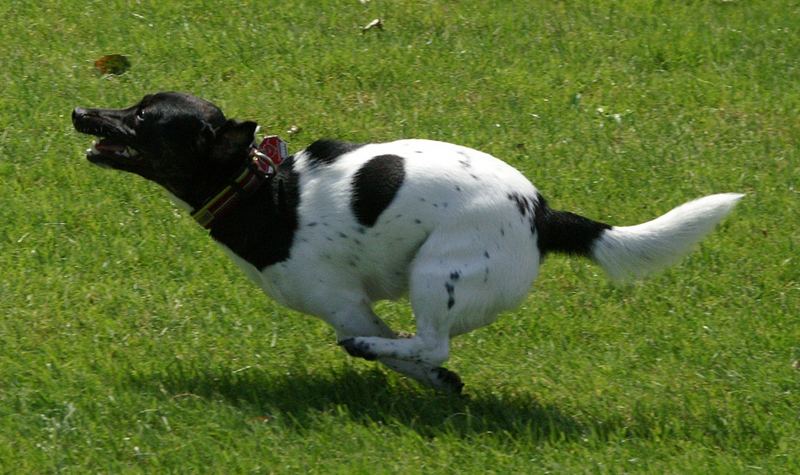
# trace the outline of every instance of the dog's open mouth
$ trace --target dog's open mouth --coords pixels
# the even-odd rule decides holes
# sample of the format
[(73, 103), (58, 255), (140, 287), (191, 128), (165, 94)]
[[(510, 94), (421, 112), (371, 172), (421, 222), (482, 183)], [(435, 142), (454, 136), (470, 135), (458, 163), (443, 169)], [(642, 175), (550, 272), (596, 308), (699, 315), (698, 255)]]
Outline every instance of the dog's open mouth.
[(137, 150), (123, 143), (107, 138), (101, 138), (93, 143), (92, 147), (86, 150), (87, 158), (92, 161), (96, 161), (102, 157), (118, 159), (131, 159), (135, 158), (140, 154)]
[(127, 110), (91, 109), (75, 108), (72, 115), (73, 125), (78, 132), (93, 136), (97, 139), (90, 148), (86, 150), (86, 158), (94, 164), (116, 168), (126, 168), (139, 161), (139, 151), (130, 145), (130, 140), (134, 135), (133, 131), (125, 124), (124, 115)]

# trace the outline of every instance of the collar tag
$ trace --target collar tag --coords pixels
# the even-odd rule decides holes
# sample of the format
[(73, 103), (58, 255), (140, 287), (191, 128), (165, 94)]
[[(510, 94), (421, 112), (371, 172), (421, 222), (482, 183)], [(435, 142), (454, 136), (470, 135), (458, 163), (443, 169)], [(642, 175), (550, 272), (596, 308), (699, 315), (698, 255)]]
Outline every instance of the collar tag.
[(277, 136), (273, 135), (264, 137), (260, 144), (256, 147), (257, 151), (262, 153), (268, 157), (275, 166), (279, 166), (288, 156), (288, 150), (287, 143)]

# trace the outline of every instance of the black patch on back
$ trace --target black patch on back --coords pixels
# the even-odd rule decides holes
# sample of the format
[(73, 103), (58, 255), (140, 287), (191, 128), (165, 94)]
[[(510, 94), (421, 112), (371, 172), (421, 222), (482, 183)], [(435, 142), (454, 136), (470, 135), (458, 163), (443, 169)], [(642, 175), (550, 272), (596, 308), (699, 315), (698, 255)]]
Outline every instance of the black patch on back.
[(308, 153), (307, 158), (312, 166), (328, 165), (336, 161), (340, 156), (353, 151), (363, 146), (363, 144), (352, 143), (348, 142), (328, 139), (322, 139), (314, 142), (304, 150)]
[(355, 174), (353, 180), (353, 194), (351, 200), (351, 208), (356, 218), (361, 225), (371, 227), (376, 223), (380, 215), (391, 203), (403, 183), (405, 177), (404, 158), (394, 155), (380, 155), (369, 160)]
[(299, 204), (298, 174), (293, 169), (294, 157), (290, 157), (280, 165), (277, 175), (266, 183), (252, 195), (238, 205), (229, 213), (216, 220), (210, 229), (210, 233), (213, 238), (223, 244), (240, 257), (261, 270), (266, 267), (286, 260), (290, 257), (290, 251), (298, 225), (297, 208)]
[(542, 195), (538, 193), (533, 204), (535, 213), (534, 222), (538, 237), (538, 247), (543, 256), (550, 252), (559, 252), (590, 257), (593, 243), (601, 235), (604, 230), (612, 228), (607, 224), (594, 221), (570, 212), (551, 210)]

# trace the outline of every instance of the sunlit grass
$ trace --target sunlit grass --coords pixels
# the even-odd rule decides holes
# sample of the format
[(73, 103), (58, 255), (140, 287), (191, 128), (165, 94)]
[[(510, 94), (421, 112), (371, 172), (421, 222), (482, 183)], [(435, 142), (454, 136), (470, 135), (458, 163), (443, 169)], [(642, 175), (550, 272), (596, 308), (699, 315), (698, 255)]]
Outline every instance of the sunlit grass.
[[(800, 471), (799, 373), (794, 362), (800, 360), (799, 159), (800, 116), (798, 6), (790, 2), (484, 2), (355, 0), (263, 3), (199, 2), (7, 2), (0, 5), (0, 181), (0, 472), (404, 472), (588, 472), (711, 473)], [(715, 192), (738, 191), (748, 194), (730, 218), (691, 256), (672, 270), (631, 287), (613, 288), (588, 261), (550, 258), (526, 303), (491, 326), (455, 340), (449, 365), (466, 380), (466, 398), (445, 397), (341, 352), (325, 324), (277, 306), (250, 284), (194, 223), (150, 183), (90, 167), (81, 156), (88, 140), (72, 131), (68, 115), (74, 106), (124, 106), (155, 90), (187, 90), (218, 103), (232, 117), (252, 119), (279, 135), (295, 124), (301, 131), (289, 138), (293, 151), (324, 135), (363, 142), (415, 137), (453, 141), (490, 152), (522, 170), (556, 206), (616, 224), (633, 224), (655, 216), (688, 199)], [(126, 54), (133, 65), (122, 77), (102, 77), (93, 71), (93, 60), (110, 53)], [(397, 327), (414, 328), (406, 302), (379, 304), (378, 311)], [(362, 33), (359, 27), (382, 17), (385, 29)]]

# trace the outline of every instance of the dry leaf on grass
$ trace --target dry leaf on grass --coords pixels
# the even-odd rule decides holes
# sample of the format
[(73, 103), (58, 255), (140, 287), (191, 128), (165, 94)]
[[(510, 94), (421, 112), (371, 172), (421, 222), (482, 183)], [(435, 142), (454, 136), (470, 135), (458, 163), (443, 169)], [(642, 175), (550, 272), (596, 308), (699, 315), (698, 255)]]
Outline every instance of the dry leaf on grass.
[(126, 56), (118, 54), (109, 54), (111, 55), (106, 55), (98, 59), (94, 62), (94, 66), (101, 74), (120, 75), (126, 72), (130, 67), (130, 61)]

